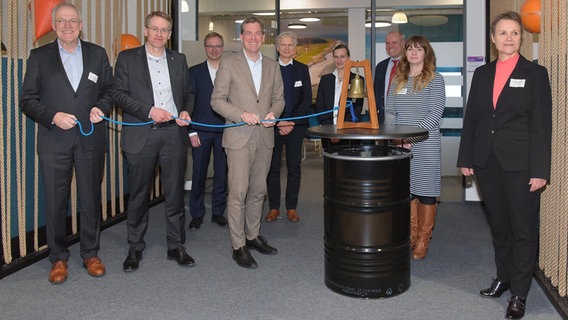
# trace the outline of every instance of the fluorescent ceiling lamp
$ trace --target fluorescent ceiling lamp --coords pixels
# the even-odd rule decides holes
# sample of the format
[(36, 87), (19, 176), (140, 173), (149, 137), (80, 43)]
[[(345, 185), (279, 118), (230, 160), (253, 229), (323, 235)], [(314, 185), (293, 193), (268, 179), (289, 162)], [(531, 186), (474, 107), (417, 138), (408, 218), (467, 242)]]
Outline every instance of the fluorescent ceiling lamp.
[(275, 14), (275, 12), (256, 12), (251, 14), (254, 14), (252, 15), (261, 16), (274, 16)]
[(233, 21), (238, 24), (242, 24), (244, 21), (244, 19), (240, 19)]
[[(379, 28), (391, 26), (391, 23), (387, 21), (376, 21), (375, 24), (375, 28)], [(371, 23), (372, 22), (368, 21), (365, 23), (365, 27), (369, 28), (371, 27)]]
[(391, 22), (394, 23), (398, 24), (407, 23), (408, 21), (407, 17), (405, 13), (401, 11), (397, 12), (392, 16)]
[(288, 23), (288, 28), (291, 29), (303, 29), (307, 28), (307, 25), (302, 23), (290, 23), (289, 25)]
[(307, 17), (299, 19), (300, 21), (305, 22), (316, 22), (320, 21), (320, 18), (314, 17)]

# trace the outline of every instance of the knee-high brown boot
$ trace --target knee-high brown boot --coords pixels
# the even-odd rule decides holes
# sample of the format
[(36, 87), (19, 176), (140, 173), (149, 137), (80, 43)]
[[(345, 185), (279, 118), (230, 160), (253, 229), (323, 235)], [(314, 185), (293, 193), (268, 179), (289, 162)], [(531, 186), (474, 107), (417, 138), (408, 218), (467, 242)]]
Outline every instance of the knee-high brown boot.
[(437, 210), (436, 204), (426, 204), (418, 203), (418, 235), (415, 247), (413, 251), (413, 259), (418, 260), (423, 259), (427, 254), (430, 241), (435, 223), (436, 214)]
[(418, 202), (419, 202), (417, 198), (414, 198), (414, 199), (410, 201), (410, 247), (413, 251), (416, 245), (416, 244), (418, 232), (418, 216), (417, 218), (418, 212), (417, 214), (418, 208)]

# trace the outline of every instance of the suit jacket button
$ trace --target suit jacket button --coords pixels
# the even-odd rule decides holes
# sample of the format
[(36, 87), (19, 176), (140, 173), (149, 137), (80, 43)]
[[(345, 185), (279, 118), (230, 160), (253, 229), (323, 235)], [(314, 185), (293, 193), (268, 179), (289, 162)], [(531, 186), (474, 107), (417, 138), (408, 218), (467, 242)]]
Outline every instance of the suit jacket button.
[(491, 130), (491, 133), (494, 134), (496, 132), (493, 130)]

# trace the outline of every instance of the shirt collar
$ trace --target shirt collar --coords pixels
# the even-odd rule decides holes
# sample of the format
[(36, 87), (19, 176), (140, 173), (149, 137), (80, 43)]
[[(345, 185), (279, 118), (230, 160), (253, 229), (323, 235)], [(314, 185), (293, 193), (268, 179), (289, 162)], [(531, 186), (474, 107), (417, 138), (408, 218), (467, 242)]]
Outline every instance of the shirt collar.
[[(58, 38), (57, 40), (59, 51), (63, 50), (63, 51), (67, 52), (62, 46), (60, 41)], [(77, 43), (77, 47), (74, 52), (76, 52), (78, 48), (81, 48), (81, 42), (78, 38), (77, 40), (78, 44)]]
[(243, 52), (246, 58), (249, 62), (254, 64), (255, 63), (261, 62), (263, 57), (261, 52), (259, 50), (259, 58), (257, 61), (253, 61), (252, 58), (251, 60), (244, 49), (243, 47)]
[(293, 65), (293, 59), (292, 59), (287, 63), (283, 63), (281, 59), (279, 57), (278, 61), (280, 65), (280, 66), (284, 67), (289, 65)]

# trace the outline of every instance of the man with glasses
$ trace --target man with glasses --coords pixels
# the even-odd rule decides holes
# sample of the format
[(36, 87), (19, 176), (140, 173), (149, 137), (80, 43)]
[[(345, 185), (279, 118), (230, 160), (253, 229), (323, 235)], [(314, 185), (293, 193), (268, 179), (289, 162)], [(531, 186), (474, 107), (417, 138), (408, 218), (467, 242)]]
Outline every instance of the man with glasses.
[[(211, 221), (222, 227), (227, 227), (227, 220), (224, 216), (227, 194), (227, 164), (226, 155), (222, 145), (223, 128), (202, 126), (196, 125), (190, 129), (190, 138), (192, 146), (192, 183), (190, 197), (190, 211), (192, 219), (189, 225), (190, 230), (199, 229), (206, 211), (204, 203), (206, 179), (212, 151), (214, 159), (213, 166), (214, 171), (213, 188), (211, 197), (212, 207), (212, 214)], [(194, 66), (189, 69), (195, 94), (195, 105), (192, 117), (193, 121), (205, 124), (218, 125), (223, 125), (225, 121), (223, 117), (212, 110), (210, 102), (217, 70), (222, 57), (224, 44), (222, 36), (214, 31), (204, 36), (204, 43), (207, 60)]]
[[(82, 26), (79, 10), (71, 4), (63, 3), (54, 7), (52, 11), (52, 27), (58, 38), (47, 45), (31, 50), (22, 87), (20, 104), (22, 111), (38, 123), (37, 149), (44, 188), (46, 232), (50, 260), (52, 267), (48, 280), (54, 284), (63, 283), (68, 277), (68, 260), (70, 255), (67, 245), (67, 227), (70, 192), (73, 172), (75, 168), (78, 197), (79, 195), (80, 253), (89, 276), (98, 277), (105, 275), (105, 267), (98, 255), (100, 247), (99, 243), (101, 214), (101, 186), (103, 174), (106, 129), (100, 116), (109, 111), (112, 104), (111, 88), (112, 84), (112, 72), (106, 52), (102, 47), (79, 39)], [(79, 130), (78, 122), (87, 130), (94, 124), (93, 134), (84, 137)]]
[(149, 195), (152, 188), (157, 163), (160, 165), (160, 177), (165, 199), (167, 258), (183, 266), (194, 266), (194, 260), (186, 251), (183, 245), (185, 241), (185, 231), (184, 180), (189, 142), (187, 131), (194, 102), (194, 96), (185, 55), (164, 47), (171, 36), (172, 20), (166, 13), (155, 11), (146, 16), (144, 34), (147, 40), (143, 46), (123, 51), (119, 55), (116, 62), (113, 94), (117, 105), (124, 111), (123, 120), (129, 123), (141, 123), (153, 121), (151, 125), (123, 126), (121, 146), (127, 160), (129, 196), (127, 211), (127, 225), (129, 252), (123, 264), (123, 271), (133, 271), (138, 269), (145, 245), (144, 237), (148, 224)]

